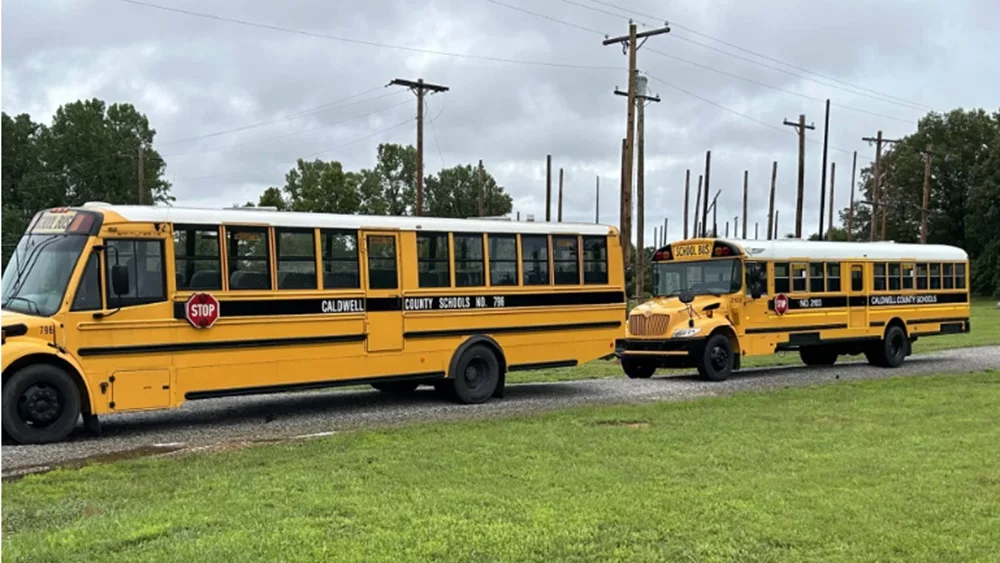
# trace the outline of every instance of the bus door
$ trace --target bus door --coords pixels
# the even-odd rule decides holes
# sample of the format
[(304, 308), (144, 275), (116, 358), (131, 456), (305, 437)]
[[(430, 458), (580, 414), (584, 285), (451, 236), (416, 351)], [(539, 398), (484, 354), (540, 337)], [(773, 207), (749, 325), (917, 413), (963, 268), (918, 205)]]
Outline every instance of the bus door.
[(399, 233), (387, 232), (364, 232), (364, 245), (363, 250), (366, 257), (366, 318), (367, 348), (368, 352), (400, 351), (403, 347), (403, 327), (399, 241)]
[(868, 316), (868, 301), (867, 296), (864, 290), (864, 271), (863, 264), (857, 263), (848, 263), (847, 266), (850, 275), (847, 295), (849, 324), (849, 329), (867, 329), (869, 325)]

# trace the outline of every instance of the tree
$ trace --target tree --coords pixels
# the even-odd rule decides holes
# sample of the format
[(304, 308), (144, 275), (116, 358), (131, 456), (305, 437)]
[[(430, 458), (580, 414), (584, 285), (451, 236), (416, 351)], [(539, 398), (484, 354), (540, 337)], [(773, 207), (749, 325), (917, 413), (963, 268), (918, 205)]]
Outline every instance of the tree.
[(416, 196), (415, 180), (416, 168), (416, 149), (412, 146), (406, 146), (391, 143), (378, 145), (377, 162), (375, 171), (380, 183), (380, 196), (383, 201), (377, 204), (385, 212), (376, 214), (399, 215), (406, 215), (413, 214)]
[[(470, 165), (442, 169), (437, 175), (428, 177), (425, 184), (425, 195), (426, 215), (438, 217), (465, 218), (478, 216), (478, 203), (480, 188), (479, 168)], [(512, 198), (498, 185), (493, 177), (484, 170), (483, 178), (484, 196), (484, 212), (486, 216), (508, 215), (512, 209)]]
[[(352, 214), (358, 211), (360, 200), (353, 173), (345, 172), (340, 162), (334, 161), (327, 162), (316, 160), (309, 162), (299, 159), (295, 167), (286, 174), (286, 183), (283, 190), (287, 196), (287, 208), (294, 211), (303, 211)], [(285, 200), (270, 190), (264, 194), (270, 200), (278, 199)]]
[(283, 198), (281, 190), (275, 187), (268, 187), (259, 199), (258, 206), (263, 207), (274, 207), (281, 211), (288, 210), (288, 203)]

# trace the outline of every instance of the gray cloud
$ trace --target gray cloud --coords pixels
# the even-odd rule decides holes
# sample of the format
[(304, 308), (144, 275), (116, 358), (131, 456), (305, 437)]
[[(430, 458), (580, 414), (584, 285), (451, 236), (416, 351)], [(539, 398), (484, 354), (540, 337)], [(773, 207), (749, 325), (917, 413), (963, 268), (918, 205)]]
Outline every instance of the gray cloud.
[[(337, 159), (352, 168), (372, 166), (378, 142), (414, 142), (413, 95), (382, 87), (393, 78), (418, 78), (448, 85), (451, 91), (428, 98), (425, 169), (483, 160), (514, 197), (516, 210), (544, 218), (545, 154), (553, 154), (555, 187), (560, 166), (565, 169), (565, 219), (593, 221), (595, 176), (601, 176), (601, 221), (616, 224), (620, 141), (624, 133), (624, 99), (611, 92), (625, 85), (625, 59), (619, 48), (601, 46), (601, 36), (479, 0), (439, 0), (417, 4), (379, 0), (368, 2), (307, 2), (159, 0), (163, 5), (317, 33), (469, 55), (613, 68), (589, 69), (534, 66), (410, 52), (254, 28), (146, 8), (115, 0), (9, 1), (3, 16), (3, 109), (47, 121), (58, 105), (86, 97), (133, 103), (151, 118), (179, 204), (220, 206), (255, 198), (268, 185), (279, 185), (297, 157)], [(818, 221), (823, 99), (832, 98), (829, 161), (837, 163), (837, 207), (846, 204), (852, 152), (858, 150), (860, 170), (875, 152), (860, 140), (881, 128), (889, 137), (911, 133), (923, 111), (863, 95), (840, 80), (944, 111), (957, 106), (994, 108), (1000, 80), (991, 23), (1000, 12), (994, 1), (978, 0), (955, 5), (940, 0), (918, 4), (780, 0), (769, 4), (693, 3), (668, 7), (650, 0), (503, 2), (606, 33), (624, 34), (629, 15), (650, 26), (658, 20), (616, 10), (607, 4), (672, 20), (673, 33), (650, 39), (639, 55), (639, 67), (650, 75), (745, 116), (738, 115), (653, 79), (649, 86), (664, 100), (647, 108), (646, 140), (647, 236), (669, 216), (671, 237), (681, 235), (684, 171), (692, 169), (692, 200), (707, 148), (712, 150), (712, 191), (720, 189), (719, 222), (740, 214), (743, 170), (750, 171), (750, 233), (756, 220), (765, 228), (771, 161), (779, 161), (777, 202), (783, 234), (793, 229), (797, 150), (794, 132), (780, 123), (804, 113), (818, 128), (808, 133), (804, 231), (812, 233)], [(284, 117), (372, 89), (372, 93), (325, 110), (247, 130), (194, 141), (170, 142)], [(697, 36), (695, 30), (828, 77), (802, 80), (806, 72)], [(691, 42), (702, 43), (761, 63), (731, 57)], [(715, 72), (664, 55), (711, 67)], [(877, 117), (844, 106), (888, 116)]]

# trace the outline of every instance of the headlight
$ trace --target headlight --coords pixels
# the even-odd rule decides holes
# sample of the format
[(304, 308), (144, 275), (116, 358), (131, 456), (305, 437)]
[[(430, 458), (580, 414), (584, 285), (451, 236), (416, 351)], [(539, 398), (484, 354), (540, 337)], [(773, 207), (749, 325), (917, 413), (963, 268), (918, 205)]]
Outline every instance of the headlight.
[(673, 331), (673, 337), (678, 338), (685, 338), (693, 336), (700, 332), (701, 328), (683, 328)]

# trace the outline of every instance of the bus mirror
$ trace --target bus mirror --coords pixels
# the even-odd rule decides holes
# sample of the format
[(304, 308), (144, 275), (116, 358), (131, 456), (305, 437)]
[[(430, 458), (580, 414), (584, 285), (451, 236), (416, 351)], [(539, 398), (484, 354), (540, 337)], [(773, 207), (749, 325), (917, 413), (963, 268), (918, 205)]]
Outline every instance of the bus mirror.
[(761, 283), (758, 281), (753, 281), (751, 284), (751, 297), (756, 300), (760, 298), (763, 293)]
[(679, 294), (679, 299), (681, 303), (688, 304), (693, 303), (695, 295), (691, 291), (685, 290)]
[(115, 264), (111, 268), (111, 275), (112, 289), (115, 295), (119, 296), (127, 294), (129, 291), (129, 278), (127, 266)]

